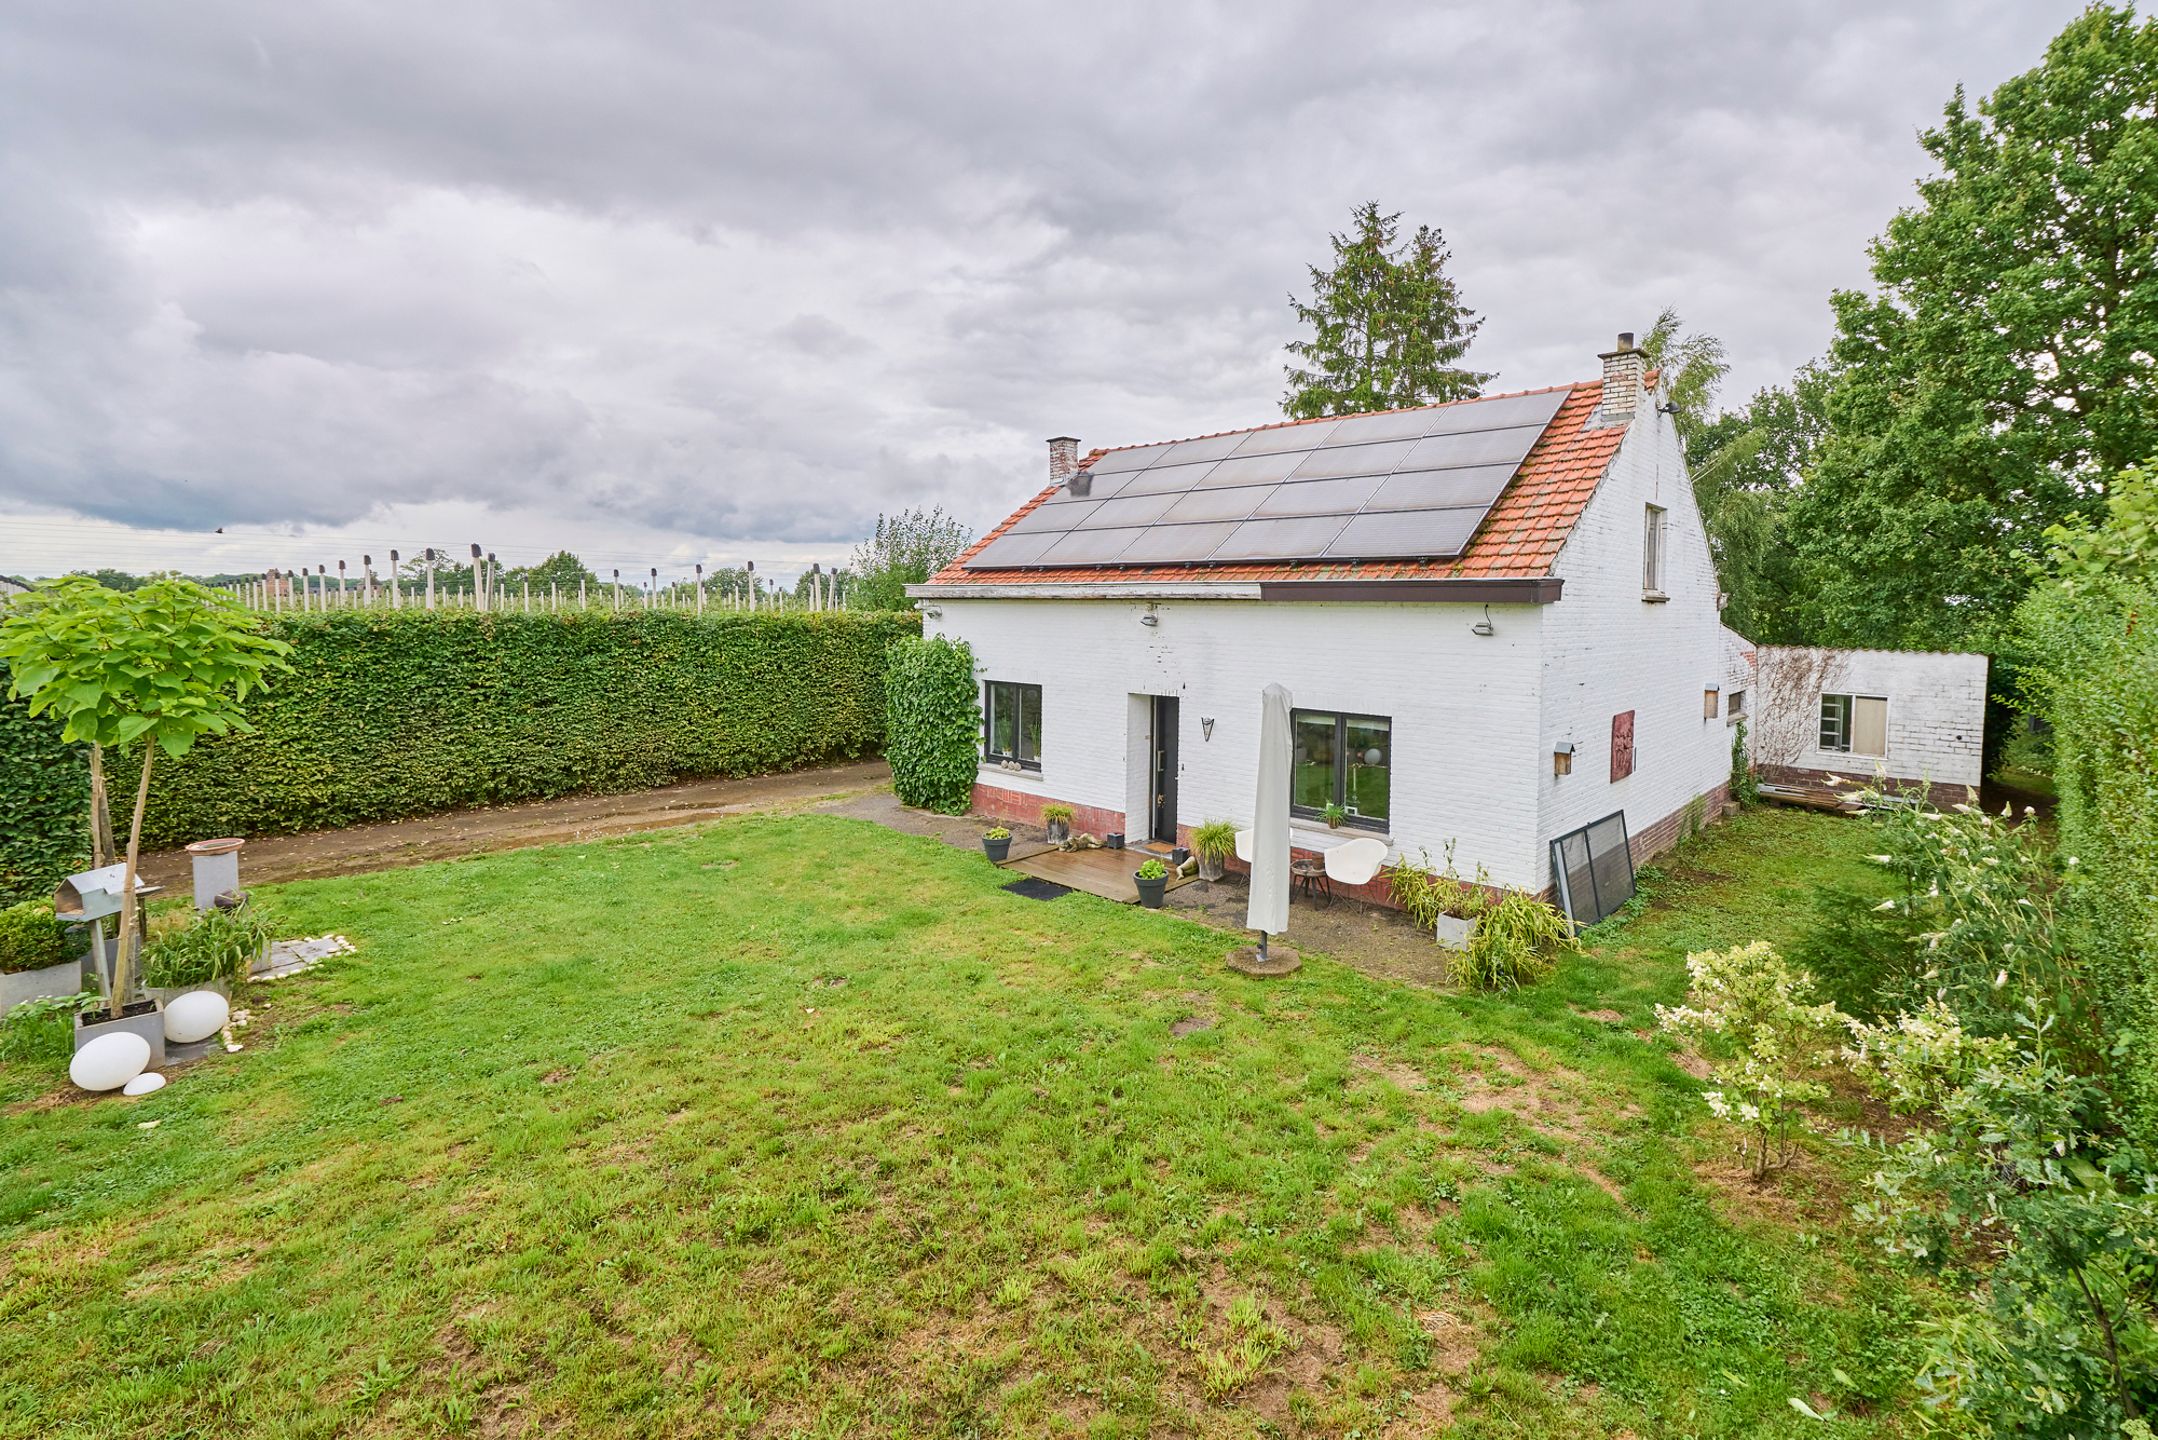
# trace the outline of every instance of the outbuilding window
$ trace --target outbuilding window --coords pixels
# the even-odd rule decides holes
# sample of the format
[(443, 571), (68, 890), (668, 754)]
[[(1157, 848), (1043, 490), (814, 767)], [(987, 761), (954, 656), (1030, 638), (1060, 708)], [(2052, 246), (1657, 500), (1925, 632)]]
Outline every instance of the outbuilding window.
[(1347, 824), (1384, 829), (1390, 816), (1391, 720), (1385, 717), (1297, 709), (1293, 717), (1292, 813), (1307, 818), (1322, 818), (1328, 805), (1340, 805), (1347, 813)]
[(984, 713), (984, 756), (991, 764), (1016, 764), (1022, 769), (1038, 771), (1041, 767), (1042, 690), (1040, 685), (993, 681), (985, 684)]
[(1821, 750), (1876, 757), (1885, 756), (1887, 700), (1883, 697), (1842, 694), (1822, 694), (1820, 706), (1819, 742)]

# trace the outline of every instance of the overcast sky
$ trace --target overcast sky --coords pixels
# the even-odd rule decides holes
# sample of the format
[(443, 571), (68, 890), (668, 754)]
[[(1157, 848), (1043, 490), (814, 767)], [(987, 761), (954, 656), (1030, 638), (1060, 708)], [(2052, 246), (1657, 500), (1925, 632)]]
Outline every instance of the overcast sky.
[(1665, 303), (1730, 345), (1733, 402), (1823, 350), (1830, 289), (1865, 282), (1865, 248), (1924, 168), (1915, 139), (1960, 81), (1975, 95), (2035, 63), (2075, 0), (1789, 4), (1028, 5), (546, 3), (450, 4), (12, 0), (0, 28), (0, 571), (35, 574), (100, 564), (245, 570), (480, 541), (514, 562), (567, 545), (604, 568), (758, 559), (761, 570), (843, 560), (880, 511), (940, 503), (982, 528), (1040, 483), (1047, 435), (1115, 445), (1275, 419), (1292, 289), (1364, 198), (1444, 229), (1464, 296), (1487, 320), (1470, 358), (1510, 389), (1587, 377), (1617, 329), (1644, 329)]

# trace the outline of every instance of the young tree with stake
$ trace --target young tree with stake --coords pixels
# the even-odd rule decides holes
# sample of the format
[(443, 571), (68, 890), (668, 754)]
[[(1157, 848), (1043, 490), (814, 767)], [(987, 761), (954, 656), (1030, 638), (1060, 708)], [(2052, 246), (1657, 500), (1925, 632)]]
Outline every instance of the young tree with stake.
[(130, 592), (112, 591), (82, 576), (48, 581), (12, 602), (0, 617), (0, 656), (11, 668), (11, 697), (26, 699), (31, 715), (54, 712), (63, 719), (63, 739), (90, 745), (94, 794), (104, 794), (104, 751), (141, 745), (141, 767), (126, 847), (120, 931), (109, 1004), (112, 1016), (119, 1019), (133, 987), (138, 856), (155, 755), (185, 756), (202, 734), (250, 733), (241, 706), (272, 670), (288, 670), (289, 644), (258, 633), (256, 618), (230, 596), (180, 577), (163, 575)]

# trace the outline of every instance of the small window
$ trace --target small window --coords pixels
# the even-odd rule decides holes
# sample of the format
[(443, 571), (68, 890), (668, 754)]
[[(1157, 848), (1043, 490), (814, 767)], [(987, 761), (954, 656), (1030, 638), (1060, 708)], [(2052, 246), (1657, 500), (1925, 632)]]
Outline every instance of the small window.
[(1391, 722), (1389, 718), (1300, 710), (1293, 717), (1292, 813), (1309, 818), (1322, 818), (1328, 805), (1339, 805), (1347, 812), (1349, 824), (1384, 829), (1390, 815)]
[(1819, 739), (1821, 750), (1877, 757), (1885, 756), (1887, 700), (1881, 697), (1824, 694), (1821, 698)]
[(1727, 696), (1725, 713), (1727, 718), (1735, 718), (1742, 717), (1746, 712), (1746, 692), (1742, 690), (1734, 690)]
[(1645, 597), (1659, 599), (1664, 597), (1664, 561), (1667, 531), (1667, 510), (1663, 507), (1650, 505), (1645, 507), (1643, 587)]
[(1026, 770), (1040, 770), (1042, 709), (1042, 688), (1038, 685), (990, 681), (985, 686), (984, 721), (984, 757), (992, 763), (1015, 764)]

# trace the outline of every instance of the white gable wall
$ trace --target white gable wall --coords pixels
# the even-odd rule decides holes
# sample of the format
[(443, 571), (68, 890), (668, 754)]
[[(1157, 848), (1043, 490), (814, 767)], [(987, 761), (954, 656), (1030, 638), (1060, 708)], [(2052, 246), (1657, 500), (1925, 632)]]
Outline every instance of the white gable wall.
[[(1173, 600), (1152, 606), (1157, 625), (1141, 625), (1146, 603), (1115, 600), (940, 599), (925, 628), (972, 644), (980, 680), (1013, 680), (1043, 686), (1043, 757), (1040, 775), (983, 767), (980, 784), (1128, 814), (1126, 833), (1143, 837), (1145, 774), (1136, 764), (1134, 695), (1175, 694), (1181, 701), (1179, 822), (1187, 828), (1215, 818), (1250, 824), (1261, 691), (1270, 681), (1285, 684), (1298, 707), (1388, 716), (1393, 722), (1388, 835), (1396, 852), (1428, 848), (1435, 862), (1449, 839), (1463, 874), (1482, 864), (1495, 881), (1540, 891), (1550, 880), (1537, 833), (1537, 734), (1540, 608), (1493, 605), (1494, 635), (1473, 634), (1482, 606)], [(1296, 844), (1316, 850), (1358, 832), (1298, 821)], [(1211, 740), (1201, 722), (1214, 718)]]
[[(1704, 719), (1704, 690), (1726, 683), (1725, 640), (1717, 609), (1718, 581), (1674, 424), (1644, 397), (1643, 407), (1553, 567), (1565, 584), (1560, 600), (1543, 611), (1538, 833), (1544, 841), (1617, 811), (1625, 811), (1629, 836), (1639, 844), (1650, 829), (1728, 781), (1730, 735), (1721, 715)], [(1644, 601), (1642, 581), (1647, 505), (1666, 509), (1662, 602)], [(1612, 717), (1634, 711), (1635, 766), (1631, 777), (1610, 779)], [(1550, 754), (1566, 740), (1576, 746), (1572, 773), (1555, 777)]]

